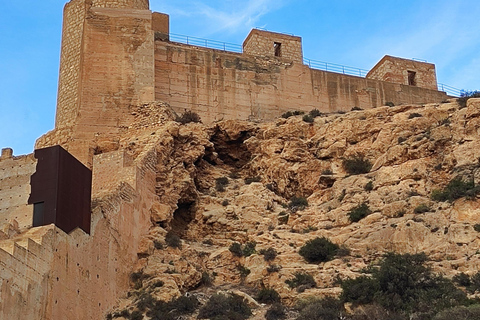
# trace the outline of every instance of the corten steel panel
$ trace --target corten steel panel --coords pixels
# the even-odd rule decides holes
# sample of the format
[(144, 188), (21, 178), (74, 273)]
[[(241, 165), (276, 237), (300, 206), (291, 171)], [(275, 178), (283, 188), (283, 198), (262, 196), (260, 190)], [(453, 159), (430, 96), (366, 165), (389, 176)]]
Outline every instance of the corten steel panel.
[(38, 160), (36, 171), (31, 177), (31, 192), (28, 204), (43, 203), (43, 216), (38, 215), (34, 217), (34, 227), (53, 223), (62, 230), (68, 233), (78, 227), (90, 234), (91, 206), (91, 192), (92, 174), (90, 170), (60, 146), (54, 146), (42, 149), (35, 150), (35, 156)]

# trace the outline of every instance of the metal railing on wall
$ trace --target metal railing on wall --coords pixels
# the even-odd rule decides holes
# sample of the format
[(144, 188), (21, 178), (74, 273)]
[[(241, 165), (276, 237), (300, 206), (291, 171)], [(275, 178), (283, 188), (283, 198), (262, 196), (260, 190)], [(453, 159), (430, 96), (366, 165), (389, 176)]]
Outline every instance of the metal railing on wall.
[(439, 91), (443, 91), (447, 93), (447, 95), (452, 96), (459, 97), (466, 92), (464, 91), (466, 90), (456, 88), (445, 84), (439, 83), (438, 84), (438, 89)]
[[(220, 50), (227, 52), (242, 53), (244, 48), (241, 45), (202, 38), (170, 33), (170, 41), (172, 41), (205, 48)], [(303, 63), (311, 68), (326, 71), (348, 75), (351, 75), (361, 77), (365, 77), (369, 71), (368, 70), (332, 63), (305, 58), (304, 57)], [(438, 90), (446, 92), (450, 96), (460, 97), (465, 91), (448, 85), (439, 83), (438, 86)]]
[(243, 48), (241, 45), (224, 42), (188, 36), (177, 34), (170, 33), (170, 41), (178, 42), (190, 45), (198, 46), (207, 48), (239, 53), (243, 53)]
[(365, 77), (369, 71), (363, 69), (352, 67), (331, 63), (304, 58), (304, 64), (308, 65), (311, 68), (338, 73), (339, 73), (361, 77)]

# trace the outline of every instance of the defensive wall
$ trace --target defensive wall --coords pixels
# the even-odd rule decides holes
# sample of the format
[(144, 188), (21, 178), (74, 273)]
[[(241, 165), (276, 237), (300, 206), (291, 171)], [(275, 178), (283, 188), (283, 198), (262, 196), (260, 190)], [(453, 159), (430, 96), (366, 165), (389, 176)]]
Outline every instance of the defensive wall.
[(92, 168), (92, 158), (99, 143), (115, 143), (121, 133), (131, 123), (130, 106), (159, 100), (168, 103), (178, 113), (190, 110), (197, 112), (205, 122), (227, 119), (271, 120), (290, 110), (308, 111), (315, 108), (323, 112), (346, 111), (354, 107), (371, 108), (390, 102), (401, 104), (439, 102), (447, 97), (445, 93), (438, 91), (434, 64), (385, 56), (364, 78), (314, 69), (303, 63), (302, 41), (301, 37), (253, 29), (245, 39), (242, 53), (217, 50), (170, 41), (169, 15), (149, 11), (147, 0), (73, 0), (65, 5), (59, 80), (59, 86), (55, 130), (37, 140), (37, 148), (60, 144), (89, 167)]
[[(34, 228), (24, 228), (8, 210), (0, 212), (1, 229), (5, 231), (1, 233), (0, 248), (0, 319), (100, 319), (107, 310), (115, 305), (118, 297), (122, 296), (129, 286), (129, 276), (137, 260), (140, 240), (151, 225), (150, 210), (155, 198), (155, 172), (156, 158), (151, 156), (135, 162), (121, 150), (94, 156), (92, 219), (90, 235), (78, 228), (68, 234), (53, 224)], [(25, 157), (0, 159), (0, 168), (10, 167), (13, 160), (23, 164)], [(23, 181), (24, 173), (11, 173), (9, 177)], [(2, 187), (0, 191), (0, 198), (11, 191)], [(28, 213), (30, 225), (32, 220), (32, 205)]]
[(73, 0), (65, 5), (56, 120), (55, 129), (37, 140), (36, 149), (60, 144), (93, 171), (91, 223), (90, 235), (79, 229), (66, 233), (53, 224), (32, 228), (33, 208), (27, 201), (31, 191), (30, 179), (38, 164), (33, 154), (14, 158), (10, 149), (4, 149), (0, 160), (0, 319), (94, 319), (110, 308), (128, 287), (128, 276), (138, 258), (141, 238), (150, 227), (149, 213), (157, 198), (154, 169), (158, 164), (154, 148), (133, 161), (128, 155), (119, 151), (104, 153), (105, 150), (115, 150), (121, 136), (133, 121), (132, 106), (157, 100), (167, 102), (179, 113), (189, 109), (197, 112), (205, 122), (227, 119), (270, 120), (289, 110), (309, 111), (314, 108), (324, 112), (345, 111), (354, 107), (369, 108), (382, 105), (389, 101), (399, 104), (437, 102), (446, 98), (446, 93), (437, 91), (435, 65), (386, 56), (364, 78), (314, 69), (304, 64), (301, 37), (253, 29), (243, 44), (243, 54), (189, 45), (170, 41), (168, 15), (148, 11), (148, 0)]

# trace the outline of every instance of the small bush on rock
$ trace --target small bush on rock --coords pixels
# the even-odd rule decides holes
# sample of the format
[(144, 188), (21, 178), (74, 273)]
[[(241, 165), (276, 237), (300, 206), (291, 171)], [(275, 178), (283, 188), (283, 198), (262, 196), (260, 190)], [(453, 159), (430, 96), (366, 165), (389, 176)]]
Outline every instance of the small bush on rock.
[(265, 319), (268, 320), (286, 319), (286, 313), (285, 309), (282, 304), (278, 303), (275, 303), (268, 309), (265, 315)]
[(359, 155), (351, 158), (345, 159), (343, 160), (342, 165), (345, 171), (349, 174), (353, 175), (364, 174), (370, 172), (372, 166), (371, 162), (367, 159), (365, 159), (363, 155)]
[(468, 99), (473, 98), (480, 98), (480, 91), (468, 91), (461, 94), (460, 98), (457, 99), (457, 102), (460, 107), (460, 109), (464, 108), (468, 105), (467, 104)]
[(346, 314), (345, 309), (343, 304), (340, 300), (329, 297), (322, 299), (315, 298), (304, 301), (299, 304), (298, 308), (300, 312), (296, 320), (325, 320), (342, 319), (346, 319)]
[(216, 186), (215, 186), (217, 191), (221, 192), (225, 191), (225, 187), (229, 184), (228, 178), (226, 177), (221, 177), (216, 179)]
[(338, 245), (333, 243), (328, 239), (324, 237), (320, 238), (316, 238), (308, 241), (300, 248), (299, 253), (304, 259), (310, 263), (316, 263), (331, 261), (339, 249)]
[(234, 256), (241, 257), (243, 256), (243, 251), (240, 243), (236, 242), (235, 242), (230, 245), (229, 250)]
[(414, 213), (419, 214), (429, 212), (431, 211), (431, 209), (428, 205), (424, 204), (421, 204), (414, 209)]
[(249, 185), (250, 184), (254, 182), (261, 182), (261, 178), (260, 176), (257, 176), (253, 177), (249, 177), (244, 180), (245, 184)]
[(248, 319), (252, 313), (250, 308), (245, 300), (241, 297), (237, 295), (232, 295), (214, 294), (208, 301), (200, 310), (198, 317), (198, 319), (216, 319), (220, 320), (226, 319), (239, 320)]
[(303, 121), (308, 123), (312, 123), (314, 122), (314, 118), (311, 115), (307, 114), (305, 115), (304, 115), (302, 119)]
[(371, 214), (372, 212), (369, 207), (367, 203), (362, 203), (362, 204), (356, 207), (349, 211), (348, 215), (351, 222), (357, 222)]
[(451, 180), (443, 190), (432, 190), (431, 198), (436, 201), (446, 201), (453, 202), (458, 199), (464, 197), (468, 197), (472, 198), (476, 196), (480, 191), (480, 187), (476, 186), (473, 180), (463, 181), (462, 177), (458, 176)]
[(295, 272), (293, 278), (285, 281), (286, 284), (291, 288), (297, 288), (297, 292), (302, 292), (306, 289), (312, 288), (316, 287), (316, 283), (312, 275), (302, 272)]
[(264, 260), (267, 261), (272, 261), (276, 258), (277, 254), (276, 250), (274, 248), (270, 247), (271, 248), (261, 250), (260, 253), (261, 254), (264, 256)]
[(174, 233), (170, 231), (171, 232), (168, 232), (165, 238), (165, 241), (166, 243), (169, 247), (178, 248), (180, 249), (182, 247), (182, 243), (180, 237)]
[(306, 198), (302, 197), (294, 197), (296, 196), (292, 197), (288, 205), (288, 207), (290, 210), (295, 212), (296, 211), (305, 209), (308, 205), (308, 201)]
[(261, 303), (272, 304), (278, 302), (280, 302), (281, 299), (279, 294), (278, 293), (275, 289), (267, 288), (262, 288), (258, 293), (256, 299), (257, 301)]
[(200, 123), (201, 121), (201, 120), (200, 116), (196, 113), (192, 111), (188, 110), (186, 110), (181, 116), (177, 116), (176, 121), (182, 124), (185, 124), (193, 122), (196, 123)]
[(321, 116), (323, 114), (317, 109), (312, 109), (309, 113), (310, 116), (314, 118)]

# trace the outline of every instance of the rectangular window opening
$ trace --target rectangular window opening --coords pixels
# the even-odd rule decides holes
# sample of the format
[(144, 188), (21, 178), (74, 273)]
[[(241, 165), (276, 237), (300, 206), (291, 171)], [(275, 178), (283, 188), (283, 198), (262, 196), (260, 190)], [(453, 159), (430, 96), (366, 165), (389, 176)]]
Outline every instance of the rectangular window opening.
[(281, 43), (277, 42), (274, 42), (274, 53), (276, 57), (281, 57)]
[(412, 71), (407, 71), (408, 73), (408, 85), (412, 86), (416, 86), (416, 72)]
[(44, 222), (44, 202), (37, 202), (39, 203), (34, 203), (33, 222), (33, 227), (35, 227), (42, 226)]

